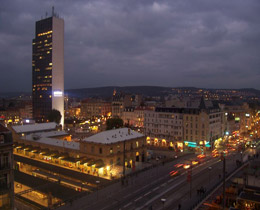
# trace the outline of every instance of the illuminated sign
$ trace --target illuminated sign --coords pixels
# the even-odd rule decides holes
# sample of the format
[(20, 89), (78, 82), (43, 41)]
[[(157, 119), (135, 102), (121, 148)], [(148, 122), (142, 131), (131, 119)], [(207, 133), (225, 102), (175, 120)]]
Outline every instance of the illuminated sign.
[(246, 113), (248, 114), (245, 114), (246, 117), (250, 117), (250, 114)]
[(240, 121), (240, 119), (241, 118), (237, 117), (236, 116), (235, 121)]
[(25, 122), (28, 123), (31, 121), (28, 119), (26, 119)]
[(54, 97), (62, 97), (63, 96), (63, 92), (59, 90), (55, 90), (53, 93)]

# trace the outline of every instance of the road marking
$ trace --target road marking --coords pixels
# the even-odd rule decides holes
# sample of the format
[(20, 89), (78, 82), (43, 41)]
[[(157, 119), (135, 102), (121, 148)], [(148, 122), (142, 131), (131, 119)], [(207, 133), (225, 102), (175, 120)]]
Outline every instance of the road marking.
[(142, 196), (134, 200), (136, 202), (141, 199), (142, 199)]
[(144, 194), (144, 196), (146, 196), (152, 192), (150, 190), (148, 193)]
[(157, 187), (152, 190), (153, 191), (155, 191), (159, 189), (159, 187)]
[(125, 208), (126, 208), (132, 204), (132, 202), (129, 203), (122, 207)]
[(167, 184), (165, 183), (163, 184), (159, 185), (162, 187), (163, 187)]

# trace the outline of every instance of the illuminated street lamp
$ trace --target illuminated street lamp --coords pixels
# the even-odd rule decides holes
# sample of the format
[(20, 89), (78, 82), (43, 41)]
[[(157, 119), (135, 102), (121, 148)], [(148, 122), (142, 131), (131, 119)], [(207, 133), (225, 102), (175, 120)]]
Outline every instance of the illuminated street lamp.
[(97, 187), (97, 201), (98, 199), (98, 187), (100, 183), (100, 181), (98, 180), (96, 181)]
[(164, 205), (166, 201), (166, 199), (164, 198), (161, 199), (163, 205), (163, 209), (164, 209)]
[(209, 168), (208, 166), (209, 172), (209, 185), (211, 180), (210, 177), (210, 173), (212, 169), (211, 165)]

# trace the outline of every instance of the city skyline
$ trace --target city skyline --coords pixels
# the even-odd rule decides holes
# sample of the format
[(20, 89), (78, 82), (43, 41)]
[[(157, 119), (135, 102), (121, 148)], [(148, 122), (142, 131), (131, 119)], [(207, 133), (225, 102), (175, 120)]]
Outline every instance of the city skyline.
[(67, 1), (60, 3), (49, 1), (39, 4), (35, 2), (26, 1), (22, 3), (15, 1), (10, 2), (4, 1), (0, 10), (0, 16), (3, 21), (0, 28), (0, 56), (2, 81), (0, 85), (0, 92), (8, 92), (22, 90), (27, 92), (31, 91), (31, 43), (35, 21), (45, 17), (45, 12), (48, 11), (47, 17), (51, 14), (51, 7), (55, 6), (56, 10), (65, 21), (65, 89), (110, 86), (124, 86), (147, 85), (176, 87), (181, 86), (192, 86), (210, 88), (255, 88), (260, 89), (259, 82), (259, 67), (258, 54), (260, 50), (258, 38), (260, 33), (258, 25), (259, 13), (259, 1), (246, 1), (212, 2), (202, 1), (195, 3), (191, 1), (186, 2), (180, 1), (146, 1), (142, 2), (136, 1), (130, 3), (126, 1), (90, 1), (86, 3), (82, 1), (71, 2)]

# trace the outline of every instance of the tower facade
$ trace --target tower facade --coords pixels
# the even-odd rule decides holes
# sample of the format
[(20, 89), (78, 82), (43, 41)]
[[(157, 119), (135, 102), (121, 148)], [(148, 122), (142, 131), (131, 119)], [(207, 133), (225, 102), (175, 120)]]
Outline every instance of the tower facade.
[(54, 109), (58, 110), (62, 116), (61, 121), (62, 127), (64, 123), (64, 20), (60, 18), (53, 12), (51, 17), (46, 18), (36, 22), (35, 31), (35, 38), (33, 39), (32, 52), (33, 52), (32, 59), (32, 86), (33, 108), (33, 118), (38, 122), (46, 122), (49, 114), (53, 108)]

